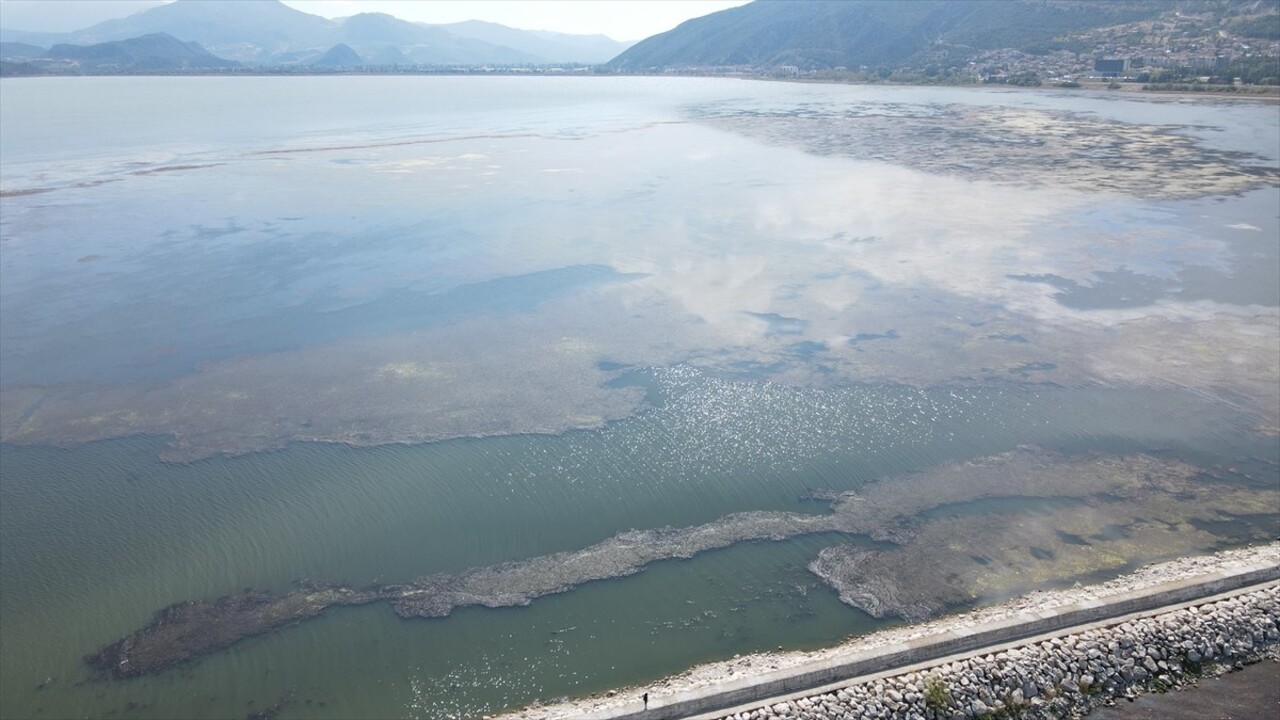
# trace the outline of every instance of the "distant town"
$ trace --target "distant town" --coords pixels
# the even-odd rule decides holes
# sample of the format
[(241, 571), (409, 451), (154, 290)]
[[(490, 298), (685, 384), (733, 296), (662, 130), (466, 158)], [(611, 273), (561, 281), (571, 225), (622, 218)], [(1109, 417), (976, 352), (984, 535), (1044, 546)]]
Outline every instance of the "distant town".
[(748, 66), (680, 66), (661, 69), (664, 73), (783, 77), (872, 82), (879, 81), (918, 84), (996, 84), (1074, 87), (1082, 83), (1139, 84), (1151, 90), (1168, 89), (1226, 91), (1245, 89), (1280, 94), (1280, 17), (1270, 15), (1237, 29), (1254, 37), (1211, 26), (1201, 18), (1172, 15), (1174, 19), (1150, 21), (1088, 31), (1064, 40), (1033, 49), (1004, 48), (973, 53), (971, 49), (938, 43), (912, 62), (898, 66), (815, 69), (786, 64), (764, 68)]

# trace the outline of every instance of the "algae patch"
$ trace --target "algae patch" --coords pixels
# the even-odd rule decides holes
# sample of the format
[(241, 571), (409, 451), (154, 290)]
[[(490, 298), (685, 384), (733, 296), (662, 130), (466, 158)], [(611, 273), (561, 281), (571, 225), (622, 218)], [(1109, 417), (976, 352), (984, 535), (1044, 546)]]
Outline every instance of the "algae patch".
[[(699, 526), (625, 531), (589, 547), (469, 570), (457, 575), (437, 574), (402, 583), (357, 589), (328, 583), (307, 583), (282, 597), (257, 593), (176, 604), (159, 612), (151, 624), (88, 657), (89, 664), (122, 677), (151, 673), (224, 649), (243, 639), (322, 614), (329, 606), (389, 602), (401, 618), (443, 618), (462, 606), (506, 607), (527, 605), (542, 596), (570, 591), (581, 584), (633, 575), (655, 562), (683, 558), (745, 542), (780, 541), (804, 535), (832, 532), (869, 537), (900, 546), (884, 552), (841, 545), (822, 550), (810, 569), (840, 593), (841, 600), (873, 615), (923, 619), (953, 606), (1012, 595), (1056, 581), (1113, 573), (1142, 562), (1211, 548), (1222, 540), (1192, 520), (1217, 520), (1280, 502), (1280, 491), (1206, 479), (1199, 467), (1146, 455), (1073, 457), (1028, 448), (963, 463), (948, 463), (924, 473), (882, 479), (857, 492), (815, 495), (831, 502), (831, 513), (817, 515), (774, 511), (733, 513)], [(1078, 499), (1072, 503), (1033, 503), (1028, 513), (1011, 512), (1009, 504), (992, 504), (998, 511), (930, 517), (929, 511), (1008, 496), (1016, 490), (1028, 497)], [(1124, 531), (1107, 533), (1117, 523)]]

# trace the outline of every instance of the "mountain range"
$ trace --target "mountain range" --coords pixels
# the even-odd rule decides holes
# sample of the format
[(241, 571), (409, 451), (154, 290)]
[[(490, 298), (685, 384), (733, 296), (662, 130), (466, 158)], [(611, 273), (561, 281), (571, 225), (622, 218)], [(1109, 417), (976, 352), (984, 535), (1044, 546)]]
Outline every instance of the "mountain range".
[(184, 42), (164, 33), (156, 33), (121, 41), (112, 41), (86, 46), (70, 44), (58, 44), (42, 55), (48, 59), (76, 61), (81, 67), (97, 72), (121, 69), (156, 71), (181, 71), (226, 69), (237, 67), (239, 63), (214, 56), (196, 42)]
[(606, 37), (519, 30), (478, 20), (437, 26), (413, 23), (382, 13), (364, 13), (333, 20), (299, 11), (276, 0), (179, 0), (69, 33), (35, 33), (0, 27), (0, 56), (7, 74), (48, 71), (133, 72), (238, 68), (267, 72), (311, 67), (334, 70), (358, 67), (467, 66), (509, 66), (579, 63), (618, 72), (661, 72), (686, 69), (747, 68), (753, 71), (788, 70), (791, 74), (846, 70), (888, 78), (894, 71), (919, 72), (926, 78), (958, 73), (1010, 74), (1024, 66), (1033, 70), (1038, 62), (1025, 59), (1057, 53), (1083, 57), (1124, 51), (1128, 57), (1188, 58), (1211, 65), (1227, 55), (1242, 57), (1266, 77), (1280, 31), (1280, 7), (1275, 0), (761, 0), (687, 21), (676, 28), (629, 46)]
[[(70, 44), (87, 46), (124, 41), (161, 33), (185, 42), (194, 42), (214, 56), (256, 67), (314, 64), (323, 59), (330, 63), (340, 56), (357, 64), (411, 65), (494, 65), (572, 63), (595, 64), (610, 60), (629, 45), (600, 35), (578, 35), (518, 30), (499, 25), (475, 21), (445, 25), (422, 25), (379, 13), (362, 13), (335, 21), (293, 9), (278, 0), (180, 0), (69, 33), (26, 32), (11, 28), (0, 28), (1, 50), (16, 50), (22, 54), (4, 56), (6, 60), (31, 56), (28, 49), (14, 43), (43, 48)], [(343, 44), (351, 54), (330, 51)]]
[(920, 59), (945, 57), (953, 63), (984, 51), (1008, 49), (1036, 54), (1070, 46), (1069, 39), (1090, 32), (1163, 18), (1176, 25), (1184, 13), (1220, 18), (1227, 28), (1244, 18), (1256, 18), (1280, 31), (1276, 0), (913, 0), (758, 0), (748, 4), (690, 20), (670, 31), (642, 40), (611, 61), (608, 66), (617, 71), (631, 72), (686, 67), (748, 66), (756, 69), (791, 65), (801, 71), (869, 67), (895, 68), (919, 63)]

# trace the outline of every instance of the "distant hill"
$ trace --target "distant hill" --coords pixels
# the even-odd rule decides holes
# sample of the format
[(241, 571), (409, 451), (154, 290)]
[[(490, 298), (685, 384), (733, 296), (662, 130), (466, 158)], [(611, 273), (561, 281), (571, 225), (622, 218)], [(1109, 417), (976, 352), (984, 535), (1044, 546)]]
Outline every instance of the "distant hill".
[(923, 54), (944, 51), (955, 57), (1000, 47), (1032, 51), (1050, 46), (1054, 39), (1067, 34), (1143, 20), (1174, 10), (1178, 5), (1223, 7), (1248, 4), (1247, 0), (1132, 0), (1121, 2), (1106, 0), (827, 0), (757, 0), (749, 4), (688, 21), (670, 31), (643, 40), (614, 59), (609, 66), (617, 70), (636, 71), (684, 66), (794, 66), (801, 70), (899, 66)]
[(334, 30), (335, 37), (367, 56), (401, 56), (410, 64), (435, 65), (535, 64), (545, 62), (543, 59), (515, 48), (468, 37), (454, 35), (441, 27), (416, 24), (383, 13), (363, 13), (340, 20)]
[(582, 63), (603, 63), (627, 46), (602, 36), (585, 36), (518, 30), (490, 23), (462, 23), (451, 25), (428, 25), (413, 23), (383, 13), (362, 13), (335, 21), (293, 9), (278, 0), (179, 0), (123, 18), (109, 20), (72, 33), (32, 33), (7, 27), (0, 29), (0, 40), (47, 47), (56, 44), (88, 45), (133, 38), (161, 32), (183, 40), (198, 42), (212, 54), (254, 66), (305, 65), (317, 61), (333, 46), (343, 43), (371, 64), (402, 65), (519, 65), (573, 62)]
[(153, 33), (165, 33), (184, 40), (197, 42), (214, 54), (245, 62), (261, 62), (280, 52), (302, 47), (329, 48), (333, 25), (328, 19), (292, 9), (277, 0), (179, 0), (123, 18), (109, 20), (70, 34), (66, 42), (86, 44), (123, 40)]
[(436, 26), (455, 36), (474, 39), (497, 45), (509, 47), (534, 57), (541, 63), (572, 63), (595, 64), (604, 63), (614, 58), (633, 44), (614, 40), (604, 35), (577, 35), (543, 31), (518, 30), (503, 25), (475, 20)]
[(364, 64), (364, 59), (350, 47), (345, 44), (339, 44), (332, 47), (319, 58), (311, 64), (315, 66), (325, 68), (344, 68), (357, 67)]
[(121, 41), (113, 41), (85, 46), (66, 44), (54, 45), (41, 59), (59, 61), (75, 61), (81, 70), (94, 72), (111, 71), (125, 71), (134, 72), (226, 69), (238, 67), (239, 63), (214, 56), (196, 42), (183, 42), (167, 34), (157, 33)]
[(23, 60), (39, 56), (46, 52), (46, 48), (22, 42), (0, 42), (0, 60)]
[(336, 31), (344, 41), (353, 45), (410, 46), (438, 40), (439, 35), (420, 25), (402, 20), (389, 14), (379, 13), (362, 13), (340, 20)]
[(381, 48), (377, 48), (371, 49), (365, 57), (368, 64), (376, 66), (410, 66), (415, 64), (397, 47), (389, 45)]

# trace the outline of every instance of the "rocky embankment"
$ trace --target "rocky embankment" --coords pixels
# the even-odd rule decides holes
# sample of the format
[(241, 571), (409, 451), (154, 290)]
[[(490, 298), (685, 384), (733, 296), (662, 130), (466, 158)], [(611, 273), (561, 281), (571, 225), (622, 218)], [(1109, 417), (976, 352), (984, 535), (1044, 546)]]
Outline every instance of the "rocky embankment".
[(857, 685), (809, 697), (788, 700), (725, 716), (726, 720), (896, 718), (918, 720), (978, 718), (1059, 718), (1085, 715), (1092, 708), (1146, 692), (1162, 692), (1181, 686), (1204, 674), (1239, 668), (1268, 656), (1276, 658), (1280, 649), (1280, 586), (1272, 586), (1224, 600), (959, 661), (928, 670)]
[[(737, 720), (776, 718), (900, 718), (957, 720), (975, 717), (1023, 717), (1067, 717), (1127, 696), (1189, 684), (1199, 675), (1221, 672), (1268, 656), (1280, 658), (1280, 586), (1274, 581), (1221, 602), (1205, 601), (1186, 610), (1145, 614), (1141, 620), (1098, 624), (1086, 632), (1069, 628), (1053, 634), (1053, 639), (1011, 645), (1017, 650), (979, 651), (958, 662), (940, 658), (932, 668), (925, 663), (894, 677), (891, 669), (866, 681), (850, 680), (839, 689), (783, 699), (767, 701), (721, 717)], [(1259, 568), (1280, 568), (1279, 542), (1152, 564), (1100, 584), (1033, 592), (965, 612), (882, 630), (818, 651), (761, 653), (703, 665), (646, 686), (627, 688), (556, 704), (528, 706), (507, 716), (514, 720), (554, 720), (587, 716), (645, 720), (691, 715), (675, 709), (699, 698), (710, 699), (728, 689), (766, 686), (797, 687), (796, 679), (824, 668), (858, 664), (883, 667), (878, 658), (955, 637), (984, 634), (997, 627), (1000, 634), (1022, 636), (1008, 628), (1052, 618), (1075, 608), (1125, 605), (1131, 599), (1183, 585), (1250, 573)], [(641, 698), (649, 696), (649, 712), (644, 711)]]

